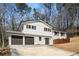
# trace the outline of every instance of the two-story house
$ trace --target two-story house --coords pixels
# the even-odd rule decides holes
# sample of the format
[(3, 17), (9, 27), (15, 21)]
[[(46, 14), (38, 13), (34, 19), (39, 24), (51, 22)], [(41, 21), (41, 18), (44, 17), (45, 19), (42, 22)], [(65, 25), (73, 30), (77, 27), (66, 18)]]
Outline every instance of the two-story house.
[(7, 31), (8, 35), (9, 42), (9, 46), (14, 45), (24, 45), (22, 46), (29, 45), (39, 45), (37, 44), (46, 45), (53, 45), (53, 40), (57, 38), (66, 38), (66, 34), (63, 32), (62, 34), (61, 32), (62, 36), (60, 34), (60, 32), (54, 31), (52, 30), (52, 26), (41, 20), (34, 21), (30, 20), (32, 21), (22, 21), (19, 26), (18, 31)]

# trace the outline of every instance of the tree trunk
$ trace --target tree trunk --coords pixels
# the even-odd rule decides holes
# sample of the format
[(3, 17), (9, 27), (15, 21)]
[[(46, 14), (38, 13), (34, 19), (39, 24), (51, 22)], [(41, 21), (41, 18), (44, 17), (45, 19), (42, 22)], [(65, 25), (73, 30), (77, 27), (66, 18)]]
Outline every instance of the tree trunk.
[(2, 47), (4, 47), (4, 35), (2, 30)]
[(3, 26), (3, 19), (1, 17), (2, 22), (1, 23), (1, 33), (2, 39), (1, 37), (2, 41), (2, 47), (4, 47), (4, 37)]

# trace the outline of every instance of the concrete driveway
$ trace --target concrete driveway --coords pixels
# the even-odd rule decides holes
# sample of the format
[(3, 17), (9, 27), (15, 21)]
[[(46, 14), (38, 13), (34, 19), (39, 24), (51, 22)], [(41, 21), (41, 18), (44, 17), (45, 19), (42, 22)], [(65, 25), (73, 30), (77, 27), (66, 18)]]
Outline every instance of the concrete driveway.
[(42, 45), (43, 46), (39, 45), (29, 45), (25, 46), (24, 47), (22, 46), (18, 46), (20, 47), (16, 46), (12, 47), (12, 55), (14, 56), (18, 55), (25, 56), (68, 56), (73, 54), (73, 52), (66, 51), (56, 48), (52, 46)]

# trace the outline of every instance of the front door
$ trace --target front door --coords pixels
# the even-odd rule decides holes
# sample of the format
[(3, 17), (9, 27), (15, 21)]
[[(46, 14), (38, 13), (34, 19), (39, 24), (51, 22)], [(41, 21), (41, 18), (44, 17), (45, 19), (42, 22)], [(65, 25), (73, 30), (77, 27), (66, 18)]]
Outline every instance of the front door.
[(49, 38), (45, 38), (45, 44), (48, 45), (49, 45)]

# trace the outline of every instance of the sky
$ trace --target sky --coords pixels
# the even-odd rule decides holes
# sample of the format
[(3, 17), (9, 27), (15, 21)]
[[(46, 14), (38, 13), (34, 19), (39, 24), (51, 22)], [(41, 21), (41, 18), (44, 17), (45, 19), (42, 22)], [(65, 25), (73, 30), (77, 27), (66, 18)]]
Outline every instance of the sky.
[(41, 8), (39, 3), (28, 3), (28, 7), (29, 6), (33, 8)]
[[(41, 3), (28, 3), (28, 7), (29, 6), (33, 8), (40, 9), (43, 11), (43, 7), (39, 4)], [(53, 13), (56, 14), (57, 13), (56, 6), (56, 5), (52, 8), (54, 9)]]

